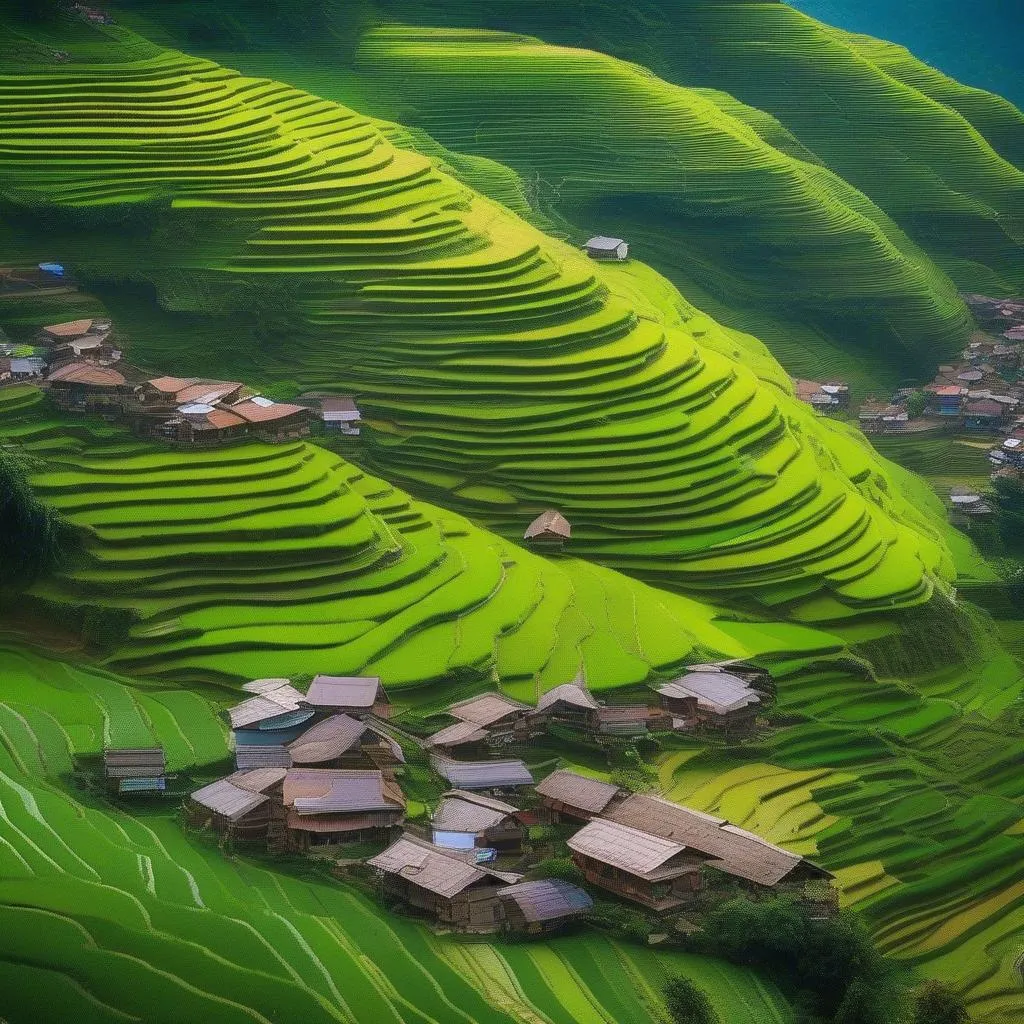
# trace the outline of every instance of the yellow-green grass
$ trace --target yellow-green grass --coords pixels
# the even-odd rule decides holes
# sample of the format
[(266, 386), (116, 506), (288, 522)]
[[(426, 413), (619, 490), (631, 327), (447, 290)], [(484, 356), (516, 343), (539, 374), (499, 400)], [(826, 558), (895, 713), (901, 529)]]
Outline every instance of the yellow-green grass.
[[(4, 1001), (4, 1016), (15, 1024), (52, 1018), (56, 1008), (77, 1020), (175, 1022), (187, 1018), (246, 1022), (285, 1019), (356, 1022), (568, 1024), (583, 1021), (643, 1024), (662, 1019), (661, 988), (671, 974), (684, 973), (706, 990), (723, 1020), (749, 1012), (751, 1020), (784, 1024), (792, 1019), (785, 1002), (769, 983), (739, 968), (686, 955), (666, 954), (621, 945), (595, 933), (523, 945), (469, 943), (433, 934), (322, 873), (279, 869), (262, 859), (224, 854), (212, 840), (190, 833), (179, 820), (174, 802), (115, 805), (69, 784), (73, 758), (89, 757), (96, 772), (100, 750), (108, 742), (175, 744), (178, 729), (190, 735), (219, 732), (219, 742), (171, 765), (182, 782), (203, 778), (227, 752), (224, 731), (206, 698), (174, 711), (174, 722), (149, 715), (153, 703), (175, 693), (7, 649), (0, 653), (0, 787), (5, 811), (0, 820), (0, 921), (0, 983), (6, 993), (14, 983), (25, 998)], [(131, 736), (107, 737), (112, 703), (138, 708), (137, 731)]]
[[(252, 289), (280, 289), (296, 331), (286, 344), (269, 344), (263, 375), (278, 367), (302, 384), (357, 392), (366, 421), (363, 457), (374, 469), (515, 539), (540, 509), (558, 506), (574, 523), (572, 553), (720, 603), (757, 601), (808, 621), (923, 603), (951, 576), (951, 564), (934, 525), (888, 484), (887, 469), (855, 435), (823, 424), (788, 394), (785, 379), (763, 350), (672, 299), (670, 285), (652, 275), (606, 272), (445, 174), (423, 156), (391, 145), (369, 118), (278, 83), (246, 78), (216, 65), (172, 52), (113, 64), (93, 49), (68, 66), (31, 66), (0, 80), (9, 142), (0, 159), (13, 199), (54, 205), (67, 220), (68, 260), (107, 278), (149, 276), (169, 308), (196, 309), (197, 294), (226, 303), (254, 301)], [(174, 245), (140, 252), (110, 224), (109, 206), (134, 207), (143, 221), (168, 196)], [(184, 332), (168, 370), (194, 373), (226, 356)], [(323, 556), (363, 543), (336, 502), (334, 530), (316, 539)], [(273, 551), (283, 560), (299, 541), (281, 537)], [(91, 216), (105, 226), (100, 240), (82, 226)], [(152, 555), (140, 546), (139, 566)]]

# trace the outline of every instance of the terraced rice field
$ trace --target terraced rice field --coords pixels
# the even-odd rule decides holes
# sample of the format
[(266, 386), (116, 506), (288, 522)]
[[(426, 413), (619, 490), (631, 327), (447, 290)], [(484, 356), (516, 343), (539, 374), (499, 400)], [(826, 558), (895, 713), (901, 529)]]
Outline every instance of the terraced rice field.
[[(54, 204), (70, 217), (97, 216), (114, 204), (136, 208), (169, 198), (181, 246), (151, 253), (159, 271), (137, 247), (87, 243), (104, 276), (149, 275), (172, 306), (197, 294), (230, 296), (285, 284), (298, 316), (314, 334), (294, 338), (286, 362), (303, 384), (356, 391), (368, 423), (365, 458), (388, 478), (445, 501), (511, 539), (543, 507), (558, 506), (574, 524), (573, 554), (717, 601), (754, 600), (809, 621), (925, 602), (952, 569), (934, 524), (888, 485), (885, 467), (852, 432), (816, 421), (809, 409), (752, 371), (730, 335), (703, 316), (667, 318), (654, 298), (639, 303), (637, 281), (597, 267), (444, 174), (422, 156), (390, 145), (366, 117), (280, 84), (243, 77), (212, 63), (169, 52), (110, 64), (113, 45), (82, 52), (77, 62), (0, 76), (1, 173), (18, 185), (12, 197)], [(195, 373), (203, 358), (184, 344), (175, 369)]]
[(436, 935), (404, 918), (385, 914), (363, 894), (313, 871), (283, 872), (257, 860), (223, 854), (208, 838), (189, 834), (178, 821), (173, 801), (132, 808), (114, 806), (70, 784), (76, 757), (99, 755), (104, 743), (164, 743), (172, 772), (188, 772), (227, 755), (224, 728), (207, 699), (194, 694), (136, 685), (95, 670), (76, 668), (8, 648), (0, 656), (0, 921), (0, 991), (20, 993), (17, 1001), (4, 1000), (4, 1018), (15, 1024), (63, 1018), (86, 1022), (143, 1021), (147, 1024), (179, 1024), (184, 1020), (353, 1022), (547, 1024), (643, 1024), (660, 1019), (659, 990), (670, 973), (685, 973), (707, 990), (723, 1019), (788, 1024), (789, 1008), (772, 987), (744, 970), (694, 957), (659, 953), (611, 941), (598, 934), (520, 945), (479, 944)]

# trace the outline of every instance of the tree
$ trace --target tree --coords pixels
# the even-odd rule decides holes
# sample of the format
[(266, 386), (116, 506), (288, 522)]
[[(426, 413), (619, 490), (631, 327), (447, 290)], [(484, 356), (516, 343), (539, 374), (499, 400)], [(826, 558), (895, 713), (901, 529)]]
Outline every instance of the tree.
[(688, 979), (683, 977), (675, 977), (666, 984), (664, 992), (665, 1001), (674, 1024), (717, 1024), (718, 1019), (707, 996)]
[(922, 416), (928, 404), (928, 396), (922, 390), (915, 390), (907, 397), (906, 404), (906, 408), (909, 418), (913, 419)]
[(0, 447), (0, 591), (22, 591), (59, 564), (71, 548), (73, 537), (70, 527), (52, 510), (41, 503), (32, 490), (21, 462), (12, 450)]
[(962, 995), (947, 985), (937, 980), (930, 980), (919, 986), (914, 993), (915, 1012), (914, 1019), (915, 1024), (967, 1024), (969, 1017)]

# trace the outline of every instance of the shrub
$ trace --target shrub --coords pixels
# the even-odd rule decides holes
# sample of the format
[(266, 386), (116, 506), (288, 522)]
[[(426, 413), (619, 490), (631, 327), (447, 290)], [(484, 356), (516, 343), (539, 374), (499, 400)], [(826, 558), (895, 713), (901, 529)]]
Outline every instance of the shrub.
[(919, 986), (914, 993), (914, 1024), (967, 1024), (969, 1017), (962, 995), (940, 981), (930, 980)]
[(707, 996), (688, 979), (683, 977), (672, 978), (666, 985), (664, 992), (666, 1004), (674, 1024), (717, 1024), (718, 1019)]
[(582, 872), (570, 857), (553, 857), (539, 862), (533, 870), (538, 877), (549, 878), (555, 878), (567, 881), (577, 885), (582, 885), (585, 880)]

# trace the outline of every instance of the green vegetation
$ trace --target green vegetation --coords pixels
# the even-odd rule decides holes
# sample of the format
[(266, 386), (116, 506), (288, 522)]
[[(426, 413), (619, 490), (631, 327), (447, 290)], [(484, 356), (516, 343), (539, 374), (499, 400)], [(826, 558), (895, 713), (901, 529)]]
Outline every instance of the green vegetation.
[(962, 997), (947, 985), (933, 980), (922, 984), (915, 994), (915, 1009), (914, 1024), (968, 1024), (969, 1015)]
[(671, 979), (665, 989), (665, 1002), (674, 1024), (717, 1024), (717, 1018), (707, 996), (688, 979), (682, 977)]

